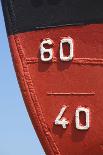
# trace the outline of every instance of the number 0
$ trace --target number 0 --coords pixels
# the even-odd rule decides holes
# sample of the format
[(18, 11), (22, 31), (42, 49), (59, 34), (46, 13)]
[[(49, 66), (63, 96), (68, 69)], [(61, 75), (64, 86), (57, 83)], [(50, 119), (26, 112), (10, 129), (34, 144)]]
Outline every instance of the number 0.
[[(60, 59), (63, 61), (69, 61), (73, 59), (73, 49), (74, 51), (73, 39), (69, 37), (65, 37), (67, 38), (63, 38), (60, 43)], [(70, 54), (68, 56), (64, 56), (63, 49), (63, 44), (66, 43), (70, 46)]]
[[(75, 117), (76, 123), (76, 128), (80, 130), (85, 130), (89, 129), (90, 125), (90, 121), (89, 116), (90, 118), (90, 112), (88, 108), (80, 107), (76, 109)], [(86, 116), (86, 125), (82, 125), (80, 122), (80, 112), (84, 112)]]

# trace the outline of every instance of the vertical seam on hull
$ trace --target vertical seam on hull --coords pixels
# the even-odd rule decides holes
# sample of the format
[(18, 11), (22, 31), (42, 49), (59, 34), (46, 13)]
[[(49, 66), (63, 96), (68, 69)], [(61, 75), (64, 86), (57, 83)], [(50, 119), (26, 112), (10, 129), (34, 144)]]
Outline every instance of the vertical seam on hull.
[[(36, 114), (40, 123), (41, 127), (41, 131), (42, 129), (44, 133), (43, 135), (47, 141), (50, 145), (50, 149), (51, 148), (54, 155), (60, 155), (60, 153), (57, 146), (56, 145), (50, 132), (45, 121), (45, 119), (42, 112), (41, 108), (36, 95), (35, 92), (35, 90), (33, 86), (32, 80), (30, 74), (28, 70), (28, 66), (27, 65), (26, 60), (23, 49), (22, 48), (22, 47), (19, 36), (18, 35), (14, 35), (13, 38), (15, 42), (15, 44), (17, 48), (18, 54), (22, 65), (23, 71), (24, 72), (25, 82), (28, 88), (30, 95), (31, 98), (33, 103), (34, 103), (34, 107), (36, 111)], [(16, 25), (16, 20), (12, 2), (12, 0), (9, 0), (10, 4), (9, 2), (11, 8), (9, 8), (10, 10), (9, 9), (9, 14), (11, 19), (12, 29), (13, 29), (13, 33), (16, 32), (17, 32)], [(11, 10), (11, 14), (10, 12)]]

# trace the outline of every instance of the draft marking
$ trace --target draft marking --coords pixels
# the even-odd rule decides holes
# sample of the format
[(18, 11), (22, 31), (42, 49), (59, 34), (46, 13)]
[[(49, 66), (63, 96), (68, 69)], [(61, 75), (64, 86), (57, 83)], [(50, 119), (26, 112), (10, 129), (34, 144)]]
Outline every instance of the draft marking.
[(60, 94), (60, 96), (65, 95), (72, 96), (70, 95), (77, 96), (88, 95), (92, 96), (90, 95), (95, 95), (95, 92), (47, 92), (47, 95), (53, 95), (57, 96), (55, 95), (59, 96)]
[(67, 108), (67, 106), (65, 104), (61, 109), (58, 115), (55, 120), (55, 125), (62, 125), (63, 128), (66, 129), (68, 124), (69, 124), (69, 121), (64, 117), (62, 117)]

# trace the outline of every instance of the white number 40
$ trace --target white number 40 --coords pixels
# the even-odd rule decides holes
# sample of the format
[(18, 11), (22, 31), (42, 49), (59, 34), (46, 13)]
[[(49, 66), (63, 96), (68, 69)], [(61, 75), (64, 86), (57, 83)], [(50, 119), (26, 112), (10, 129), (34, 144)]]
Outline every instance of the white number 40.
[[(90, 115), (90, 112), (88, 108), (83, 107), (79, 107), (76, 109), (75, 116), (76, 129), (81, 130), (85, 130), (89, 129), (90, 125), (90, 117), (89, 119)], [(64, 117), (62, 117), (64, 113), (67, 108), (67, 106), (63, 106), (58, 115), (56, 118), (55, 123), (55, 125), (62, 125), (63, 128), (66, 128), (69, 123), (69, 121)], [(80, 113), (83, 112), (84, 112), (86, 117), (85, 116), (86, 122), (85, 120), (85, 125), (81, 124), (80, 121)]]

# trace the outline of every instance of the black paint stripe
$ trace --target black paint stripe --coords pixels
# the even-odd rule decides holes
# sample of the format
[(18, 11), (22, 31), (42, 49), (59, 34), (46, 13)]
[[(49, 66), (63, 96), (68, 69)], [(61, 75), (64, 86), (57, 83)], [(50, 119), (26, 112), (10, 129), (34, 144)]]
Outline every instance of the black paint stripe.
[[(44, 28), (61, 26), (68, 25), (79, 25), (86, 24), (99, 23), (103, 23), (103, 0), (2, 0), (3, 7), (8, 34), (13, 34), (21, 32), (30, 31), (37, 29), (41, 29)], [(12, 28), (11, 24), (10, 24), (12, 20), (13, 26)]]

